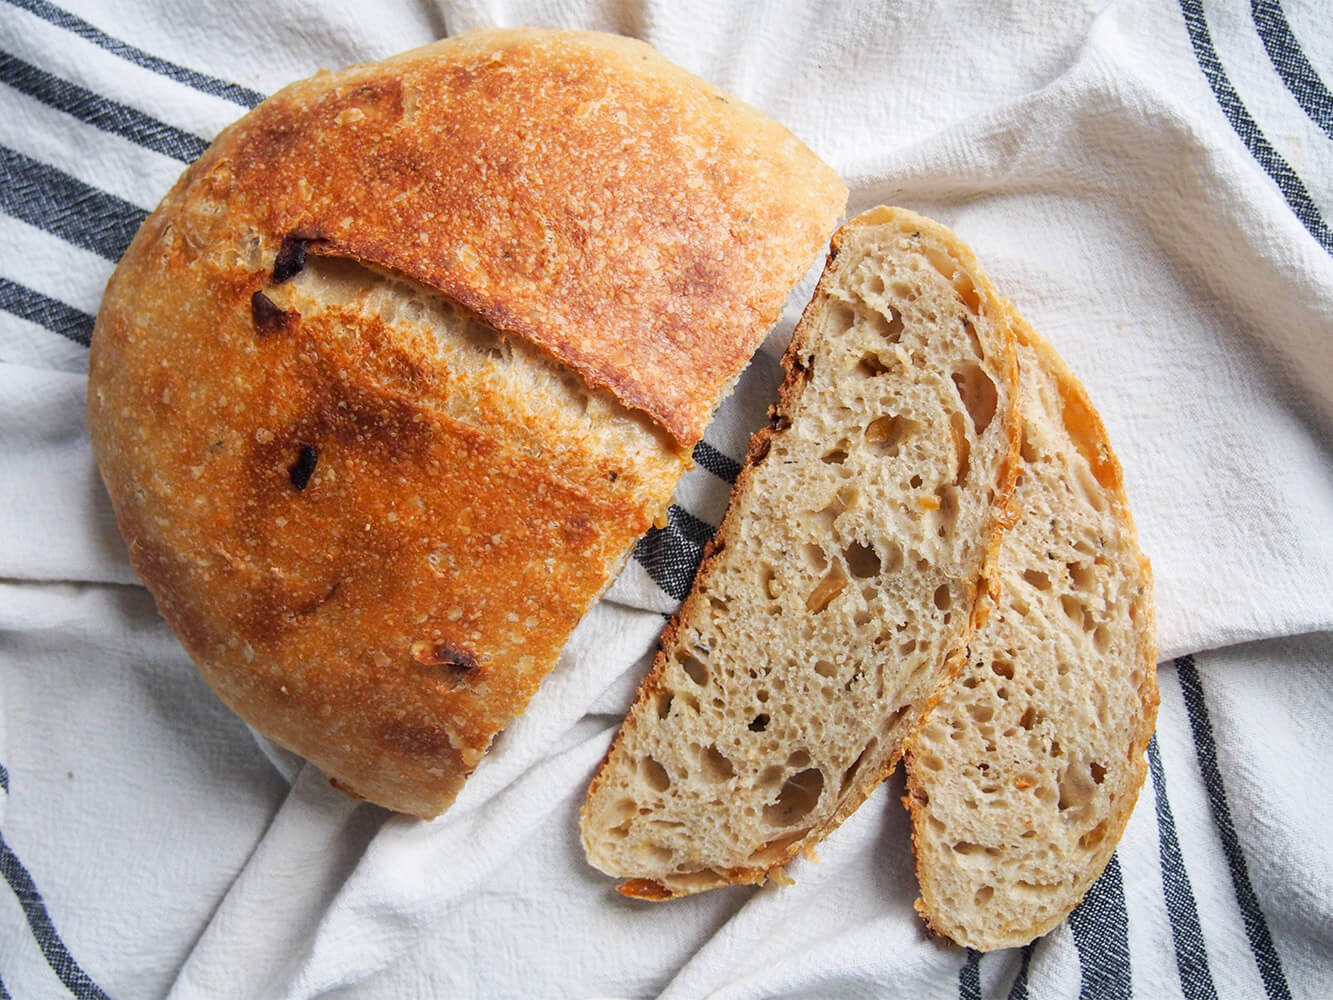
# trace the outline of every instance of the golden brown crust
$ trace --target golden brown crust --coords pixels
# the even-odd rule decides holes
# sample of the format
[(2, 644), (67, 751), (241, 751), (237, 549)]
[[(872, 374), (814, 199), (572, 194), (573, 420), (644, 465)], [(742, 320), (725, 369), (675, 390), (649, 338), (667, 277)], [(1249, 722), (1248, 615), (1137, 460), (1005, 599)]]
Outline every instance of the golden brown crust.
[[(95, 453), (134, 566), (183, 644), (224, 701), (268, 737), (316, 762), (348, 793), (427, 818), (447, 806), (499, 730), (522, 710), (582, 615), (665, 504), (720, 391), (732, 381), (839, 213), (845, 188), (782, 128), (668, 64), (642, 44), (591, 34), (521, 31), (473, 34), (289, 87), (222, 134), (147, 220), (108, 284), (90, 355), (89, 425)], [(461, 303), (506, 334), (531, 342), (577, 371), (589, 396), (603, 386), (674, 434), (657, 433), (609, 396), (602, 408), (638, 449), (611, 451), (577, 435), (555, 438), (536, 411), (521, 420), (493, 378), (458, 406), (465, 380), (430, 331), (296, 289), (301, 253), (348, 258)]]
[[(1142, 579), (1142, 598), (1137, 604), (1136, 632), (1142, 677), (1138, 690), (1139, 702), (1138, 723), (1127, 748), (1128, 777), (1123, 781), (1125, 792), (1117, 797), (1093, 862), (1077, 875), (1077, 887), (1070, 890), (1061, 910), (1038, 920), (1034, 913), (1025, 923), (1017, 912), (1003, 940), (958, 942), (985, 950), (1023, 946), (1054, 928), (1076, 906), (1107, 865), (1124, 832), (1147, 773), (1146, 748), (1155, 728), (1160, 696), (1156, 681), (1155, 610), (1152, 598), (1152, 578), (1149, 560), (1140, 553), (1136, 559)], [(1122, 466), (1112, 450), (1106, 429), (1084, 386), (1054, 348), (1009, 304), (1012, 327), (1017, 343), (1034, 351), (1042, 367), (1056, 378), (1062, 410), (1061, 419), (1097, 481), (1108, 492), (1113, 507), (1137, 548), (1137, 536), (1125, 492)], [(926, 834), (928, 794), (913, 762), (913, 749), (909, 744), (903, 758), (907, 773), (906, 793), (901, 800), (911, 818), (913, 848), (917, 878), (925, 896), (929, 878), (920, 842)], [(960, 936), (931, 916), (932, 906), (925, 898), (918, 898), (913, 905), (929, 934), (947, 939)]]
[(385, 63), (325, 74), (288, 86), (220, 137), (191, 172), (219, 178), (226, 217), (247, 212), (266, 234), (311, 237), (321, 251), (392, 269), (452, 297), (496, 328), (537, 344), (627, 405), (649, 413), (686, 447), (699, 440), (717, 399), (743, 367), (843, 210), (846, 186), (783, 127), (664, 60), (644, 43), (609, 35), (527, 29), (468, 33), (399, 56)]

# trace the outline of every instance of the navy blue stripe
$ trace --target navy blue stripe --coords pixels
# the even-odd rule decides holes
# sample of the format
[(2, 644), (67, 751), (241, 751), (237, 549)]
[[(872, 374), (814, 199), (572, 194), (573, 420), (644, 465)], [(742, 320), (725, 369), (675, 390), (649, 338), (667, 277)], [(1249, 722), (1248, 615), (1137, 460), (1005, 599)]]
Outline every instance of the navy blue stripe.
[(1177, 836), (1158, 745), (1155, 734), (1148, 743), (1147, 758), (1154, 789), (1159, 841), (1159, 854), (1164, 896), (1172, 933), (1176, 960), (1182, 991), (1187, 1000), (1216, 1000), (1217, 994), (1210, 970), (1205, 942), (1202, 934), (1196, 902)]
[(716, 530), (713, 526), (695, 516), (677, 505), (673, 504), (668, 508), (668, 526), (663, 529), (653, 528), (635, 545), (634, 556), (657, 585), (667, 594), (677, 600), (681, 600), (688, 594), (702, 558), (703, 548)]
[(1269, 997), (1289, 1000), (1290, 994), (1280, 959), (1275, 947), (1260, 904), (1249, 878), (1246, 861), (1231, 815), (1217, 757), (1216, 746), (1198, 672), (1192, 657), (1186, 656), (1175, 661), (1194, 741), (1198, 761), (1213, 818), (1229, 868), (1235, 894), (1252, 952)]
[(123, 59), (197, 90), (232, 102), (246, 108), (253, 107), (264, 99), (264, 95), (256, 91), (179, 65), (158, 57), (107, 34), (81, 18), (45, 0), (8, 0), (12, 5), (22, 8), (55, 25), (71, 32)]
[(720, 451), (706, 441), (701, 439), (693, 449), (693, 459), (702, 468), (730, 484), (734, 484), (741, 470), (740, 463)]
[(1105, 870), (1067, 920), (1079, 954), (1081, 971), (1081, 997), (1103, 1000), (1129, 1000), (1132, 992), (1127, 915), (1121, 870), (1117, 855), (1113, 854)]
[(1333, 139), (1333, 96), (1306, 57), (1299, 43), (1293, 34), (1278, 0), (1251, 0), (1252, 18), (1272, 64), (1287, 88), (1310, 119), (1318, 125), (1329, 138)]
[(86, 347), (90, 344), (94, 321), (94, 317), (15, 282), (0, 277), (0, 309), (46, 328)]
[(0, 790), (3, 790), (7, 794), (9, 790), (9, 776), (7, 770), (3, 764), (0, 764)]
[(209, 145), (205, 140), (52, 74), (5, 52), (0, 52), (0, 80), (17, 90), (98, 129), (117, 135), (146, 148), (188, 163), (198, 158)]
[(1028, 1000), (1028, 978), (1031, 959), (1036, 942), (1032, 942), (1022, 948), (1021, 953), (1021, 962), (1020, 967), (1008, 995), (1008, 1000)]
[(120, 258), (148, 213), (142, 209), (108, 193), (92, 187), (51, 166), (0, 145), (0, 210), (114, 262)]
[(1324, 250), (1333, 256), (1333, 234), (1299, 177), (1271, 145), (1247, 110), (1228, 78), (1214, 49), (1202, 7), (1202, 0), (1179, 0), (1196, 59), (1228, 121), (1253, 157), (1276, 184), (1291, 209), (1301, 223)]
[(972, 948), (968, 948), (966, 960), (959, 972), (959, 1000), (981, 1000), (981, 988), (979, 968), (980, 952)]
[(11, 1000), (11, 996), (6, 988), (2, 978), (0, 978), (0, 1000)]
[(42, 897), (28, 872), (0, 833), (0, 872), (13, 890), (24, 912), (31, 930), (46, 960), (59, 979), (72, 994), (81, 1000), (107, 1000), (107, 996), (79, 966), (67, 949), (56, 930), (47, 911)]

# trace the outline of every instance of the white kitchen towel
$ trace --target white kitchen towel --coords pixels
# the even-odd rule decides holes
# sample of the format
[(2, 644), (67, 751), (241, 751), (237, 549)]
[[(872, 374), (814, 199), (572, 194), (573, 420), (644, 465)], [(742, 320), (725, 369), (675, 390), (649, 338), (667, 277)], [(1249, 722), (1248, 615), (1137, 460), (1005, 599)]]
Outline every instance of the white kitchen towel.
[[(1324, 721), (1333, 710), (1333, 45), (1322, 0), (1152, 0), (1042, 4), (595, 2), (329, 4), (6, 0), (0, 3), (0, 875), (0, 996), (697, 997), (1268, 997), (1333, 995), (1333, 801), (1321, 779), (1333, 766)], [(610, 593), (582, 625), (525, 716), (503, 734), (451, 810), (428, 825), (341, 798), (314, 770), (260, 744), (210, 694), (133, 579), (89, 453), (82, 419), (87, 346), (104, 282), (140, 221), (217, 131), (282, 84), (322, 68), (375, 59), (477, 25), (595, 27), (644, 37), (670, 58), (786, 122), (850, 182), (853, 212), (886, 201), (937, 216), (972, 245), (998, 285), (1083, 377), (1124, 464), (1131, 504), (1156, 575), (1163, 703), (1147, 784), (1113, 863), (1066, 925), (1031, 947), (982, 957), (926, 938), (910, 907), (915, 891), (899, 781), (881, 790), (820, 848), (822, 863), (797, 862), (794, 887), (719, 891), (657, 907), (625, 900), (581, 859), (576, 808), (724, 505), (729, 484), (778, 381), (777, 357), (812, 283), (808, 278), (697, 451), (665, 529), (647, 535)]]

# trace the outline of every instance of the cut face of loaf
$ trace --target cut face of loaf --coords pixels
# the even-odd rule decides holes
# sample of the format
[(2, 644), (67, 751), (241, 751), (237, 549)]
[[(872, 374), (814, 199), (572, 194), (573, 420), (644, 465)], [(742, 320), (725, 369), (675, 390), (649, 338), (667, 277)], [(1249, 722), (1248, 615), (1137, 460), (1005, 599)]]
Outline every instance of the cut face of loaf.
[(1017, 450), (1016, 369), (1007, 312), (970, 252), (945, 228), (906, 211), (880, 208), (854, 219), (836, 234), (828, 264), (783, 362), (789, 371), (769, 428), (758, 433), (722, 524), (680, 613), (664, 634), (661, 651), (591, 788), (582, 815), (583, 842), (590, 863), (623, 879), (627, 894), (661, 899), (737, 882), (757, 882), (829, 833), (891, 772), (906, 737), (956, 669), (968, 637), (976, 599), (998, 540)]
[(921, 894), (916, 907), (931, 928), (965, 946), (986, 950), (1023, 945), (1054, 927), (1073, 909), (1107, 864), (1129, 817), (1145, 775), (1145, 748), (1154, 727), (1158, 698), (1155, 677), (1154, 622), (1149, 568), (1137, 545), (1116, 459), (1087, 394), (1053, 350), (1022, 322), (1016, 323), (1021, 374), (1022, 458), (1013, 500), (1018, 522), (1005, 535), (996, 569), (999, 603), (973, 637), (968, 662), (922, 729), (908, 744), (908, 793)]

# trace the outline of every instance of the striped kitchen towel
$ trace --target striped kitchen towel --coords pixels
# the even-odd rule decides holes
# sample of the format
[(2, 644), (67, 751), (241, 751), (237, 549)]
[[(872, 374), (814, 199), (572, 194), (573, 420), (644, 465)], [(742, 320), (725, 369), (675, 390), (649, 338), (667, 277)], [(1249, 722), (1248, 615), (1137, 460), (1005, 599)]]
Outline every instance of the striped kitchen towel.
[[(1063, 997), (1324, 997), (1333, 995), (1333, 801), (1321, 779), (1333, 766), (1333, 515), (1333, 39), (1319, 0), (1100, 0), (1057, 5), (642, 2), (264, 3), (0, 0), (0, 874), (0, 997)], [(1069, 921), (1031, 947), (982, 955), (926, 938), (911, 908), (915, 887), (900, 782), (891, 782), (827, 841), (821, 863), (796, 862), (791, 888), (713, 892), (655, 908), (628, 903), (583, 862), (575, 818), (585, 785), (634, 693), (664, 620), (685, 592), (779, 377), (778, 356), (812, 284), (808, 278), (699, 446), (664, 527), (643, 537), (621, 577), (576, 632), (560, 665), (441, 820), (423, 825), (341, 797), (312, 769), (257, 740), (215, 701), (133, 578), (90, 456), (82, 419), (88, 344), (103, 285), (141, 220), (218, 130), (285, 83), (325, 67), (370, 60), (473, 26), (526, 22), (641, 35), (674, 60), (786, 122), (850, 182), (853, 212), (886, 201), (937, 216), (971, 243), (997, 282), (1083, 377), (1123, 460), (1131, 503), (1157, 580), (1162, 708), (1145, 787), (1115, 859)]]

